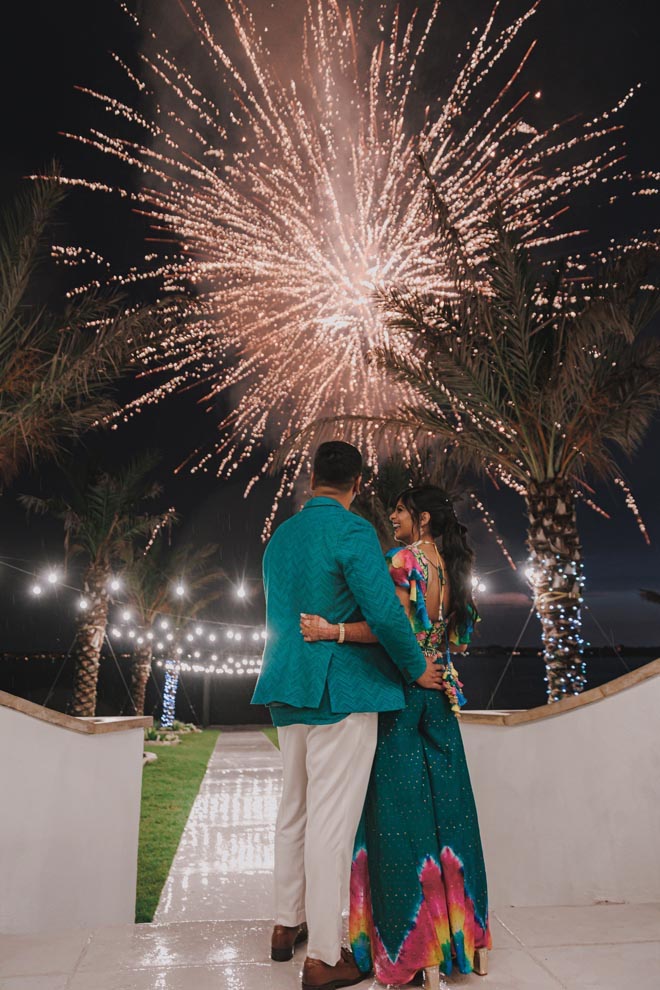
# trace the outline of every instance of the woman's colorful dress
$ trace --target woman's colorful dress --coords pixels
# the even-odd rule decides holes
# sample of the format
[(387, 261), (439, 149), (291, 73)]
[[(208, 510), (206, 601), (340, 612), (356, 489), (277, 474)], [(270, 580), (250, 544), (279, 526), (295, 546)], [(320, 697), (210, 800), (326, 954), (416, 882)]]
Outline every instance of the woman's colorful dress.
[[(437, 964), (448, 975), (455, 964), (462, 974), (472, 972), (475, 948), (491, 947), (488, 919), (487, 884), (476, 810), (456, 714), (465, 702), (454, 668), (446, 663), (447, 639), (444, 621), (430, 622), (425, 603), (429, 564), (417, 547), (391, 550), (388, 556), (393, 579), (398, 586), (410, 589), (410, 619), (423, 651), (445, 665), (445, 692), (426, 690), (414, 685), (406, 687), (407, 706), (403, 711), (382, 713), (379, 717), (379, 739), (363, 815), (356, 838), (351, 877), (350, 940), (356, 960), (363, 972), (372, 969), (381, 983), (406, 983), (421, 969)], [(455, 642), (469, 642), (470, 628)]]

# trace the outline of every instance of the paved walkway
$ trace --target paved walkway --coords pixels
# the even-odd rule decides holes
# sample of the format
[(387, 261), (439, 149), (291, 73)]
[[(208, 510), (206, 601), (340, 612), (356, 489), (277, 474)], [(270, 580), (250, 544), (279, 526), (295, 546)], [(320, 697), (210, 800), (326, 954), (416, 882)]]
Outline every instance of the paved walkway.
[[(222, 733), (187, 824), (153, 925), (126, 926), (45, 937), (12, 936), (0, 938), (0, 990), (300, 990), (299, 975), (304, 949), (289, 963), (270, 963), (272, 839), (281, 779), (279, 754), (261, 732)], [(452, 976), (449, 987), (479, 990), (656, 990), (660, 987), (660, 905), (601, 905), (587, 908), (506, 908), (493, 911), (492, 923), (495, 948), (490, 955), (490, 976)], [(379, 986), (369, 979), (360, 985), (361, 990)]]

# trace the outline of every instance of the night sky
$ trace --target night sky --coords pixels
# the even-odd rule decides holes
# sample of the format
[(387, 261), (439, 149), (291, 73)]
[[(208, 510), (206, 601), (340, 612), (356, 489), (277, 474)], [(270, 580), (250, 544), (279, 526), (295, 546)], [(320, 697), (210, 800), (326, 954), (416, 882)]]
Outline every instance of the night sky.
[[(62, 4), (28, 1), (7, 8), (0, 43), (3, 104), (0, 202), (9, 202), (25, 177), (57, 158), (65, 174), (108, 177), (109, 164), (60, 136), (59, 131), (83, 132), (99, 117), (96, 107), (73, 88), (78, 84), (117, 93), (117, 71), (107, 52), (125, 52), (135, 39), (112, 0), (70, 0)], [(526, 35), (540, 40), (527, 69), (527, 85), (543, 93), (535, 108), (541, 123), (581, 113), (588, 117), (616, 102), (637, 81), (644, 87), (624, 116), (626, 151), (631, 170), (660, 170), (658, 35), (647, 0), (545, 0)], [(182, 516), (180, 538), (220, 544), (223, 565), (234, 580), (250, 578), (251, 598), (243, 605), (229, 592), (213, 616), (245, 622), (262, 619), (262, 601), (258, 581), (262, 548), (260, 532), (275, 486), (268, 480), (243, 502), (242, 495), (248, 472), (227, 483), (207, 476), (173, 475), (171, 470), (197, 445), (213, 440), (213, 424), (188, 395), (143, 414), (136, 423), (101, 439), (89, 437), (75, 455), (116, 463), (146, 446), (163, 451), (164, 502), (176, 505)], [(660, 588), (660, 501), (657, 490), (660, 449), (660, 424), (656, 423), (634, 462), (623, 466), (646, 522), (653, 544), (647, 548), (616, 487), (599, 487), (598, 502), (613, 516), (609, 523), (584, 507), (579, 510), (587, 579), (585, 634), (595, 644), (611, 641), (633, 645), (660, 645), (660, 609), (639, 600), (639, 587)], [(57, 607), (28, 598), (29, 578), (0, 566), (0, 650), (66, 649), (72, 634), (73, 598), (62, 593)], [(523, 577), (512, 573), (476, 515), (466, 515), (488, 592), (481, 600), (481, 643), (511, 644), (517, 639), (530, 606)], [(139, 257), (144, 230), (139, 219), (109, 200), (79, 192), (71, 194), (59, 214), (58, 239), (104, 247), (119, 270)], [(57, 523), (39, 519), (27, 523), (15, 497), (18, 492), (49, 493), (58, 478), (52, 466), (42, 465), (37, 472), (24, 474), (0, 500), (0, 557), (27, 570), (61, 559), (61, 538)], [(430, 93), (452, 72), (446, 56), (490, 8), (490, 3), (447, 0), (440, 38), (421, 81)], [(590, 228), (594, 242), (622, 238), (644, 227), (659, 226), (658, 207), (648, 198), (626, 214), (607, 212), (596, 199), (581, 203), (580, 224)], [(519, 496), (483, 485), (483, 497), (516, 561), (524, 561), (525, 509)], [(249, 0), (249, 6), (268, 19), (276, 59), (286, 65), (287, 45), (302, 11), (302, 1)], [(158, 0), (158, 27), (184, 47), (173, 0)], [(58, 275), (45, 271), (39, 286), (44, 293), (58, 291)], [(523, 9), (519, 3), (503, 0), (503, 16), (508, 19)], [(530, 645), (540, 640), (535, 618), (522, 641)]]

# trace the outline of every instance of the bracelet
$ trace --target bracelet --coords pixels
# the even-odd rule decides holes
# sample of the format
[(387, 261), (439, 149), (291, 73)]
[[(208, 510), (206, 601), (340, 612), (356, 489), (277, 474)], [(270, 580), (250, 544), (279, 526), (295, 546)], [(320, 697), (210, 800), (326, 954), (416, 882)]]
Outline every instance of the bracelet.
[(340, 644), (344, 643), (345, 639), (345, 624), (342, 622), (338, 623), (339, 632), (337, 642)]

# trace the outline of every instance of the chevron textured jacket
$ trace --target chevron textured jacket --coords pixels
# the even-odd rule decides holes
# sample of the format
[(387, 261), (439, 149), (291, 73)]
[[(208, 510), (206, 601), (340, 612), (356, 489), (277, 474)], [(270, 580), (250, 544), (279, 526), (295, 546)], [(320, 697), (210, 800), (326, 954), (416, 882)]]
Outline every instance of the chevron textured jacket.
[[(406, 614), (398, 598), (373, 527), (366, 520), (344, 509), (336, 499), (320, 497), (309, 500), (302, 511), (281, 525), (270, 540), (263, 563), (266, 604), (267, 635), (262, 670), (252, 699), (253, 703), (268, 704), (278, 702), (297, 707), (318, 707), (327, 682), (332, 712), (386, 711), (404, 708), (402, 678), (412, 683), (427, 667)], [(378, 639), (378, 644), (339, 643), (327, 641), (305, 643), (300, 632), (300, 613), (320, 614), (333, 624), (365, 619)]]

